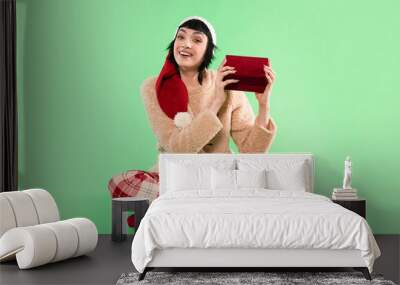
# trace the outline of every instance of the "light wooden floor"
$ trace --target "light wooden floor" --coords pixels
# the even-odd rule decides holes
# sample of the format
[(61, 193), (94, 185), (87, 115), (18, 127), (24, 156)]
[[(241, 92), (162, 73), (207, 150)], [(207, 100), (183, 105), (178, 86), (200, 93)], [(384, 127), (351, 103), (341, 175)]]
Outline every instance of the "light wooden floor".
[[(28, 270), (19, 270), (15, 261), (0, 264), (0, 285), (17, 284), (115, 284), (121, 274), (125, 272), (133, 272), (134, 268), (131, 262), (130, 253), (131, 240), (127, 240), (123, 242), (119, 243), (112, 242), (109, 235), (100, 235), (98, 245), (96, 250), (87, 256), (83, 256), (73, 259), (63, 261)], [(375, 272), (384, 274), (385, 278), (393, 281), (398, 284), (400, 280), (400, 235), (377, 235), (376, 239), (382, 252), (382, 256), (376, 261), (374, 269)]]

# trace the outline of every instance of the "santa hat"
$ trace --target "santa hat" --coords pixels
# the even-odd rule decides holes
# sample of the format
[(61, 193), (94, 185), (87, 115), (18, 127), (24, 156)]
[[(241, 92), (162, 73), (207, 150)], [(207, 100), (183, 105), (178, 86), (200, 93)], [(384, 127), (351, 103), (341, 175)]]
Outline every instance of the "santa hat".
[[(174, 120), (175, 125), (179, 128), (183, 128), (191, 123), (192, 116), (188, 111), (188, 105), (189, 101), (187, 88), (186, 87), (174, 65), (168, 58), (170, 55), (171, 51), (169, 51), (164, 64), (156, 82), (156, 88), (157, 98), (161, 109), (168, 117)], [(175, 33), (175, 38), (180, 26), (187, 21), (194, 19), (202, 21), (210, 31), (214, 45), (216, 45), (216, 34), (214, 29), (210, 23), (202, 17), (193, 16), (184, 19), (179, 25)]]

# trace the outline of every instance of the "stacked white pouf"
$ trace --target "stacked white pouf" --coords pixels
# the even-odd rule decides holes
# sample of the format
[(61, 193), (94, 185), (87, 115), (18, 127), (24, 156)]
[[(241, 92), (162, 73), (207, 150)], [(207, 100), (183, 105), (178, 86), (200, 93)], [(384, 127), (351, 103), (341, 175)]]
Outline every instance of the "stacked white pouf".
[(28, 189), (30, 190), (6, 192), (0, 193), (0, 262), (16, 259), (20, 269), (27, 269), (45, 264), (83, 255), (95, 249), (98, 241), (98, 233), (95, 224), (87, 218), (76, 218), (60, 221), (58, 208), (55, 201), (48, 191), (41, 189)]

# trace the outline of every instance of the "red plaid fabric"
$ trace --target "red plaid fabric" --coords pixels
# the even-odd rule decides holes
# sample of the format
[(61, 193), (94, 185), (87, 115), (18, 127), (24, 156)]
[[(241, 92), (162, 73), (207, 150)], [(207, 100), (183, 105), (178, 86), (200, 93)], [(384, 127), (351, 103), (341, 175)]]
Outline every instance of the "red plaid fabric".
[(147, 198), (151, 202), (159, 196), (159, 174), (156, 172), (151, 172), (139, 170), (130, 170), (114, 176), (110, 180), (108, 184), (108, 188), (111, 194), (112, 198), (123, 197), (134, 197)]

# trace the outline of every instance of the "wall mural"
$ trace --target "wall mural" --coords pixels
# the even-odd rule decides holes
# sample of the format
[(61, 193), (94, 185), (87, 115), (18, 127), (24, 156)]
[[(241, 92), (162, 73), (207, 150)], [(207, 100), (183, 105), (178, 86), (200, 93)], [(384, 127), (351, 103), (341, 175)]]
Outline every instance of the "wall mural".
[[(182, 153), (230, 153), (229, 141), (231, 137), (240, 153), (264, 153), (268, 151), (276, 136), (277, 126), (270, 114), (270, 99), (276, 76), (267, 58), (232, 55), (225, 56), (217, 70), (207, 69), (214, 59), (214, 52), (217, 48), (217, 34), (211, 23), (202, 17), (186, 17), (177, 27), (174, 38), (168, 46), (165, 61), (158, 76), (147, 78), (142, 84), (141, 93), (145, 108), (152, 130), (157, 140), (159, 152)], [(150, 170), (131, 170), (115, 176), (109, 181), (109, 188), (113, 197), (133, 196), (147, 198), (152, 202), (158, 195), (158, 164), (156, 161)], [(258, 113), (255, 114), (245, 93), (254, 91), (258, 104)], [(134, 224), (132, 215), (129, 224)]]

